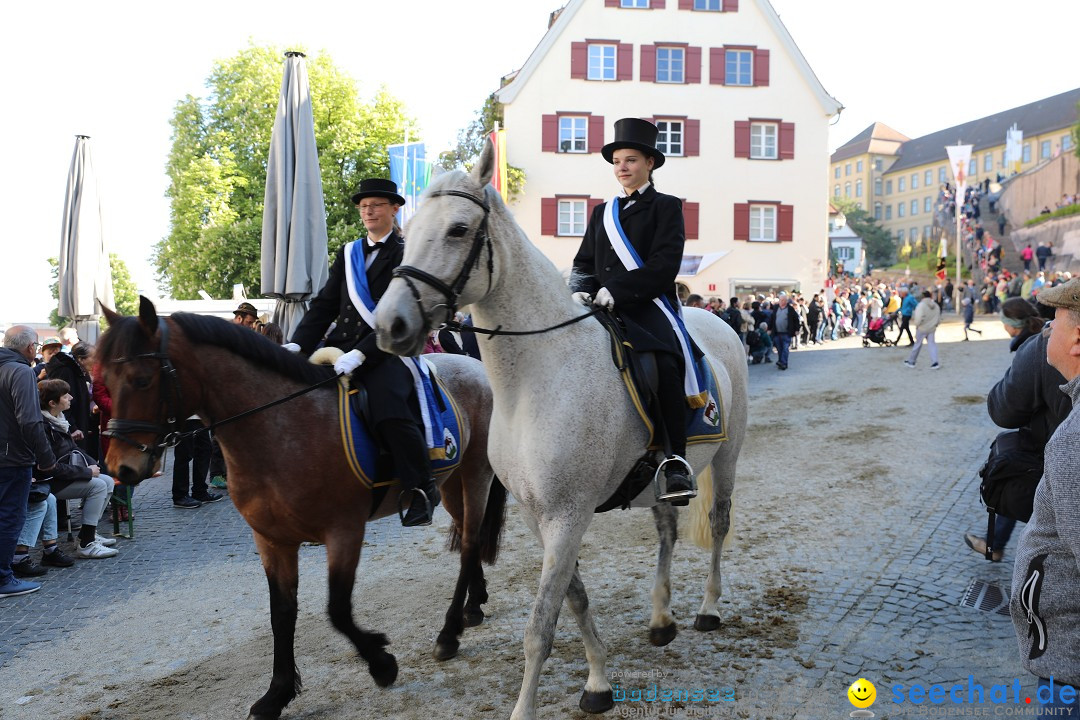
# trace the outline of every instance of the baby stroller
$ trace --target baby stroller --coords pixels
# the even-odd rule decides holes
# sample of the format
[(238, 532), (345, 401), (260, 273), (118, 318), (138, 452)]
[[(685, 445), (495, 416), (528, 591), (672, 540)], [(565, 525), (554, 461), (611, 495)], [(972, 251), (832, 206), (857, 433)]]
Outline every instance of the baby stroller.
[(887, 338), (885, 332), (885, 319), (882, 317), (869, 320), (867, 332), (862, 341), (863, 347), (869, 347), (870, 343), (873, 342), (882, 346), (890, 346), (894, 344), (893, 341)]

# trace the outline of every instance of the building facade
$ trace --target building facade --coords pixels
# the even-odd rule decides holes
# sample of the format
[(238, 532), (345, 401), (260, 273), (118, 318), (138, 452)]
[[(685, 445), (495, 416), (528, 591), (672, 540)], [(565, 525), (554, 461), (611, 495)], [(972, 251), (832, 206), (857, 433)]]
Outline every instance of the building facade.
[[(945, 147), (957, 143), (973, 145), (967, 184), (990, 182), (1032, 169), (1064, 152), (1073, 152), (1072, 128), (1077, 124), (1077, 104), (1080, 100), (1080, 88), (914, 139), (910, 139), (880, 123), (876, 123), (836, 150), (830, 159), (830, 196), (853, 200), (873, 214), (897, 241), (898, 246), (938, 240), (933, 221), (941, 185), (954, 183)], [(1011, 167), (1005, 166), (1005, 133), (1014, 125), (1023, 133), (1020, 162)], [(982, 217), (988, 226), (991, 218)]]
[(496, 94), (504, 108), (508, 163), (526, 170), (526, 190), (510, 207), (526, 233), (559, 269), (570, 268), (593, 207), (621, 192), (611, 168), (598, 151), (613, 138), (613, 124), (619, 117), (638, 116), (656, 122), (667, 163), (655, 176), (657, 189), (683, 199), (687, 239), (680, 281), (687, 291), (727, 297), (736, 292), (774, 288), (818, 290), (827, 274), (827, 203), (822, 200), (827, 162), (827, 125), (841, 105), (826, 93), (767, 0), (569, 0), (519, 73)]

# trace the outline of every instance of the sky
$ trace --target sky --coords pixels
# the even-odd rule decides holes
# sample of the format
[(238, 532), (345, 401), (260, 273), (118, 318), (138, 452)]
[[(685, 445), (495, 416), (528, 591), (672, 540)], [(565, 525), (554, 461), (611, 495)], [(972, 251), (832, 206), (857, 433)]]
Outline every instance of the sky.
[[(127, 264), (141, 293), (158, 297), (151, 260), (152, 247), (169, 232), (165, 164), (170, 145), (170, 120), (175, 104), (186, 95), (205, 96), (205, 82), (215, 60), (229, 57), (250, 44), (278, 46), (304, 45), (312, 55), (324, 51), (357, 80), (364, 100), (385, 83), (419, 121), (430, 152), (452, 147), (458, 130), (467, 125), (503, 76), (521, 67), (545, 32), (549, 15), (562, 0), (418, 0), (372, 1), (191, 0), (178, 4), (99, 0), (93, 3), (56, 1), (5, 3), (0, 13), (0, 44), (6, 59), (0, 132), (4, 141), (0, 196), (7, 236), (0, 239), (0, 323), (45, 322), (52, 307), (48, 258), (58, 255), (66, 180), (77, 133), (91, 136), (93, 160), (104, 207), (106, 242)], [(915, 137), (1078, 87), (1075, 54), (1079, 0), (982, 0), (972, 3), (914, 0), (773, 0), (773, 5), (827, 91), (846, 107), (830, 129), (830, 151), (876, 120)]]

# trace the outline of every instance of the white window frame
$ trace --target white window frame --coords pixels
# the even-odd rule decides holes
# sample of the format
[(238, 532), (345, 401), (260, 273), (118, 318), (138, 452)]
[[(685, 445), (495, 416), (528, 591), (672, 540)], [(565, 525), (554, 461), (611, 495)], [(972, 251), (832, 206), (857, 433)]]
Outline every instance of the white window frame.
[(840, 197), (840, 195), (841, 189), (839, 184), (834, 185), (834, 197)]
[(597, 81), (617, 81), (618, 69), (617, 46), (614, 44), (592, 43), (587, 46), (587, 79)]
[(885, 205), (885, 220), (887, 221), (892, 219), (892, 205)]
[(947, 167), (938, 167), (938, 183), (943, 184), (947, 182)]
[(1040, 142), (1040, 159), (1048, 159), (1052, 157), (1052, 144), (1050, 140), (1044, 140)]
[(879, 176), (874, 178), (874, 196), (881, 196), (883, 193), (883, 183), (882, 178)]
[(845, 261), (854, 260), (854, 248), (847, 245), (839, 246), (834, 248), (834, 252), (838, 260)]
[(897, 193), (902, 193), (906, 191), (906, 178), (903, 176), (899, 176), (897, 179)]
[(694, 11), (717, 11), (715, 12), (722, 11), (721, 0), (694, 0)]
[(556, 235), (566, 237), (580, 237), (585, 234), (587, 217), (587, 200), (583, 198), (579, 199), (558, 199), (557, 218), (557, 228)]
[(913, 190), (917, 189), (919, 186), (919, 177), (918, 173), (912, 173), (911, 180), (910, 189)]
[[(753, 69), (754, 59), (754, 51), (750, 49), (725, 49), (725, 85), (750, 87), (754, 85)], [(739, 81), (744, 72), (748, 78), (747, 82)], [(734, 69), (731, 67), (734, 61)]]
[(909, 214), (912, 216), (916, 216), (919, 214), (918, 199), (912, 199), (911, 201)]
[(863, 172), (864, 165), (863, 160), (857, 160), (856, 163), (856, 172), (861, 173)]
[(984, 172), (989, 172), (993, 170), (993, 153), (984, 153), (984, 162), (983, 164)]
[[(656, 51), (656, 82), (668, 84), (685, 84), (686, 72), (686, 48), (679, 46), (657, 46)], [(667, 64), (664, 68), (662, 64)]]
[(850, 180), (844, 183), (844, 197), (851, 197), (852, 188)]
[(834, 169), (834, 179), (839, 179), (841, 176), (841, 169), (839, 165), (837, 165)]
[(924, 212), (928, 213), (932, 212), (933, 208), (933, 201), (932, 196), (926, 196), (924, 199)]
[(904, 201), (900, 201), (897, 205), (897, 218), (901, 218), (905, 217), (906, 213), (907, 206)]
[(933, 183), (933, 170), (927, 169), (924, 174), (924, 183), (925, 187), (929, 188)]
[(1073, 140), (1071, 134), (1065, 134), (1062, 138), (1061, 143), (1061, 147), (1063, 152), (1067, 151), (1072, 149)]
[(777, 123), (763, 123), (751, 123), (750, 154), (750, 159), (768, 159), (773, 160), (779, 158), (778, 143), (779, 127)]
[(879, 221), (882, 220), (883, 215), (882, 210), (883, 207), (881, 202), (874, 202), (874, 218)]
[(1022, 150), (1022, 163), (1027, 163), (1031, 162), (1031, 154), (1032, 152), (1031, 143), (1024, 143)]
[(750, 207), (749, 236), (749, 242), (778, 242), (778, 208), (774, 205), (752, 205)]
[(968, 175), (968, 179), (973, 177), (978, 173), (977, 166), (977, 158), (973, 157), (969, 159)]
[(648, 9), (650, 6), (650, 0), (621, 0), (620, 5), (621, 8), (635, 9)]
[(684, 120), (657, 119), (655, 124), (659, 130), (656, 143), (656, 147), (666, 156), (683, 156), (685, 152), (685, 124)]
[(857, 178), (855, 182), (855, 197), (860, 199), (863, 195), (863, 182), (862, 178)]
[[(588, 153), (588, 118), (584, 116), (560, 116), (558, 120), (558, 140), (557, 153)], [(581, 135), (579, 139), (574, 132), (581, 129)], [(570, 142), (569, 147), (564, 148), (564, 142)], [(564, 133), (568, 134), (568, 138), (564, 140)], [(576, 146), (580, 143), (580, 147)]]

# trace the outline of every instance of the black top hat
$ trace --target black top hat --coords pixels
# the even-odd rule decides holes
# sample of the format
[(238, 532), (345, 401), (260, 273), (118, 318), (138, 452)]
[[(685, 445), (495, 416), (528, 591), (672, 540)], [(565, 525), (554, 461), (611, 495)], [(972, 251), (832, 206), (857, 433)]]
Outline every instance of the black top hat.
[(352, 204), (358, 204), (363, 198), (370, 197), (384, 197), (399, 205), (405, 205), (405, 199), (398, 192), (397, 185), (393, 181), (379, 178), (369, 178), (361, 181), (358, 191), (351, 196)]
[(654, 169), (661, 167), (665, 161), (665, 156), (656, 147), (656, 140), (659, 132), (657, 127), (649, 121), (637, 118), (623, 118), (615, 122), (615, 137), (614, 141), (603, 146), (601, 150), (602, 155), (609, 163), (613, 163), (613, 154), (616, 149), (630, 148), (642, 151), (654, 158)]

